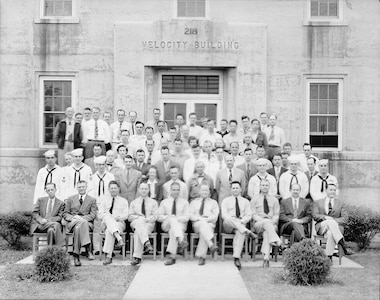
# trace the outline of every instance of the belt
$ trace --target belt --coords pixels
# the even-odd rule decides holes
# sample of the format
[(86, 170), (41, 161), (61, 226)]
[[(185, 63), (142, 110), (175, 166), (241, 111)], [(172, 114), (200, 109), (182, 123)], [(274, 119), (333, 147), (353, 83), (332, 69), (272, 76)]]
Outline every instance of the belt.
[(95, 142), (100, 142), (104, 143), (104, 140), (93, 140), (89, 139), (88, 141)]
[(268, 145), (268, 147), (275, 148), (280, 148), (280, 146), (272, 145)]

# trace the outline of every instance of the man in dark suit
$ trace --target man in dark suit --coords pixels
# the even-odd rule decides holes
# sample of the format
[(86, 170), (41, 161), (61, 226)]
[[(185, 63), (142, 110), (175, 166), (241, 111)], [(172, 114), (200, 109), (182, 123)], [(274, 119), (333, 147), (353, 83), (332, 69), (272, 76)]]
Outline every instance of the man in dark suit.
[(118, 183), (120, 187), (120, 193), (121, 197), (127, 199), (129, 204), (137, 197), (137, 193), (138, 187), (142, 179), (142, 175), (141, 172), (132, 168), (133, 160), (132, 156), (128, 155), (125, 158), (125, 169), (121, 171), (117, 174), (115, 179)]
[[(244, 151), (244, 155), (245, 163), (243, 164), (238, 165), (237, 168), (243, 171), (245, 175), (246, 179), (246, 182), (247, 184), (253, 175), (254, 176), (258, 171), (255, 164), (252, 162), (253, 154), (253, 150), (250, 148), (246, 148)], [(250, 200), (250, 199), (247, 192), (248, 184), (246, 186), (246, 190), (242, 192), (242, 196)]]
[(61, 221), (64, 209), (64, 202), (60, 200), (55, 197), (56, 189), (55, 183), (46, 183), (45, 190), (49, 197), (42, 197), (38, 199), (35, 205), (32, 213), (32, 217), (33, 217), (30, 230), (31, 234), (36, 233), (43, 233), (47, 232), (47, 237), (48, 245), (50, 246), (54, 244), (58, 246), (62, 246), (64, 241), (64, 236), (62, 230)]
[(279, 182), (279, 180), (282, 174), (288, 171), (287, 169), (282, 166), (282, 154), (280, 153), (274, 155), (272, 160), (273, 166), (273, 168), (267, 170), (268, 173), (276, 178), (277, 185)]
[(136, 162), (137, 163), (133, 164), (132, 168), (141, 172), (142, 174), (143, 179), (147, 176), (150, 166), (150, 165), (144, 162), (145, 160), (145, 153), (143, 149), (138, 149), (136, 152)]
[(89, 260), (94, 260), (95, 258), (92, 252), (91, 247), (90, 230), (93, 230), (93, 223), (97, 213), (96, 199), (86, 194), (87, 184), (85, 181), (81, 180), (77, 183), (77, 188), (79, 193), (68, 198), (65, 203), (64, 218), (67, 223), (67, 232), (73, 232), (73, 246), (74, 266), (82, 266), (79, 258), (81, 246), (86, 247), (87, 255)]
[(213, 198), (211, 199), (217, 200), (217, 196), (214, 187), (213, 179), (204, 172), (205, 168), (205, 163), (200, 160), (195, 163), (195, 174), (187, 181), (187, 185), (189, 194), (189, 202), (190, 202), (195, 199), (200, 197), (200, 189), (201, 185), (207, 185), (209, 188), (209, 193), (208, 197)]
[(291, 187), (291, 197), (282, 200), (280, 206), (280, 214), (279, 218), (280, 222), (279, 229), (280, 227), (280, 234), (291, 234), (294, 230), (294, 241), (297, 242), (302, 240), (308, 232), (308, 225), (311, 220), (311, 206), (308, 201), (304, 199), (299, 197), (301, 189), (301, 186), (298, 184), (293, 184)]
[(343, 224), (348, 220), (348, 213), (343, 202), (335, 197), (337, 188), (334, 182), (329, 182), (326, 191), (327, 196), (323, 199), (317, 200), (313, 208), (313, 218), (316, 222), (315, 227), (317, 234), (324, 235), (327, 240), (326, 245), (326, 254), (331, 260), (336, 244), (342, 245), (345, 255), (350, 255), (354, 253), (346, 247), (343, 236), (344, 229)]
[[(180, 165), (176, 162), (170, 159), (170, 151), (168, 147), (164, 145), (161, 149), (161, 160), (156, 163), (155, 166), (157, 169), (157, 176), (160, 183), (163, 184), (171, 179), (170, 174), (170, 170), (172, 166), (177, 166), (179, 170), (180, 169)], [(180, 174), (180, 177), (182, 177), (182, 174)]]

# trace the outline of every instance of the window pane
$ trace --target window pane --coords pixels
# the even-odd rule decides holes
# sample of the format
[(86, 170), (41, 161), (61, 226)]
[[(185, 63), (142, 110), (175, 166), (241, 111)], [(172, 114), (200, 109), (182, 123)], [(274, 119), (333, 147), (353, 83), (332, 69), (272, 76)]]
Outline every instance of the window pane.
[(317, 100), (318, 98), (318, 84), (311, 84), (310, 87), (310, 99), (313, 100)]
[(320, 84), (319, 87), (319, 99), (328, 99), (328, 85), (326, 84)]
[(178, 17), (205, 17), (205, 0), (177, 0), (177, 13)]
[(310, 101), (310, 114), (318, 114), (318, 101), (317, 101), (313, 100), (315, 101)]
[(328, 0), (320, 0), (319, 11), (319, 16), (328, 16)]
[(337, 123), (338, 117), (328, 117), (328, 132), (331, 133), (337, 133), (338, 131), (337, 127)]
[(319, 117), (311, 116), (310, 119), (310, 132), (316, 132), (318, 131), (317, 118)]
[(45, 3), (45, 14), (43, 15), (48, 16), (54, 16), (54, 1), (50, 1), (46, 0)]
[(53, 86), (53, 82), (51, 81), (44, 81), (44, 95), (47, 96), (52, 96)]
[(318, 117), (318, 130), (316, 131), (324, 133), (327, 131), (327, 117)]
[(177, 13), (178, 17), (186, 17), (186, 2), (184, 1), (179, 0), (177, 4)]
[(207, 117), (207, 118), (215, 121), (215, 124), (218, 124), (217, 115), (217, 104), (195, 104), (195, 112), (198, 117), (199, 120), (198, 125), (202, 124), (201, 123), (200, 119), (203, 117)]
[(187, 1), (186, 8), (186, 16), (189, 17), (193, 17), (197, 16), (196, 11), (196, 1)]
[(338, 136), (336, 135), (310, 135), (310, 143), (312, 147), (332, 147), (337, 148), (338, 146)]
[(47, 111), (51, 111), (52, 109), (52, 97), (45, 97), (44, 102), (44, 110)]
[(328, 98), (331, 99), (336, 99), (337, 101), (338, 97), (338, 84), (330, 84), (329, 87), (329, 94)]
[(62, 87), (63, 91), (62, 92), (63, 96), (71, 96), (71, 81), (63, 81), (62, 83)]
[(318, 0), (311, 0), (311, 16), (318, 16)]
[(338, 16), (338, 5), (337, 0), (330, 0), (329, 7), (329, 16)]
[(72, 14), (72, 1), (65, 1), (64, 4), (64, 14), (62, 15), (67, 16), (71, 16)]
[(219, 76), (200, 76), (178, 75), (162, 75), (162, 93), (174, 93), (197, 94), (219, 94)]
[(55, 1), (55, 8), (54, 15), (57, 16), (63, 16), (64, 14), (64, 5), (63, 1)]
[(57, 123), (65, 117), (65, 115), (63, 114), (54, 114), (53, 116), (53, 120), (54, 128), (56, 127)]
[(55, 96), (61, 96), (62, 94), (62, 82), (54, 82), (53, 87), (54, 85), (53, 94)]
[(45, 134), (44, 143), (53, 143), (53, 136), (54, 128), (46, 128), (45, 130)]
[(338, 114), (338, 101), (336, 100), (330, 100), (329, 103), (328, 113), (331, 114)]
[(44, 124), (46, 124), (43, 126), (48, 127), (53, 127), (53, 118), (54, 114), (50, 113), (46, 113), (45, 116), (45, 120)]
[(63, 102), (62, 100), (63, 104), (62, 111), (64, 111), (69, 107), (71, 107), (71, 97), (63, 97)]
[(174, 125), (175, 116), (179, 113), (183, 114), (186, 118), (187, 114), (186, 109), (186, 104), (182, 103), (165, 103), (164, 106), (164, 119), (167, 123), (168, 124), (168, 128), (175, 126)]
[(324, 100), (320, 100), (319, 103), (319, 113), (322, 114), (326, 114), (328, 113), (327, 109), (328, 111), (328, 101)]

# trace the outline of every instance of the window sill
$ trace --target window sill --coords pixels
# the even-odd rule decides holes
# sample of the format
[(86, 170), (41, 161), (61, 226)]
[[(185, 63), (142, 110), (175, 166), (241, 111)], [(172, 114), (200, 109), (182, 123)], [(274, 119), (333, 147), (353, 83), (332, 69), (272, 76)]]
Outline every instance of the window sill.
[(320, 27), (333, 27), (348, 26), (348, 22), (346, 22), (339, 20), (308, 20), (303, 22), (303, 26)]
[(79, 19), (78, 17), (74, 17), (72, 18), (46, 18), (42, 19), (38, 18), (34, 20), (34, 23), (39, 24), (75, 24), (79, 23)]

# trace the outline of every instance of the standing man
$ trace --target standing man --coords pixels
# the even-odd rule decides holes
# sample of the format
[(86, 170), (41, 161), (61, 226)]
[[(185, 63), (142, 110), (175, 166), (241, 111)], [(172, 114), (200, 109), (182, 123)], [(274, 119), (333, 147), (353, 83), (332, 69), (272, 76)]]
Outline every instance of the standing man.
[[(267, 179), (263, 179), (260, 183), (260, 194), (254, 196), (251, 201), (252, 215), (253, 220), (252, 223), (252, 227), (256, 233), (263, 233), (263, 239), (261, 249), (264, 258), (263, 265), (264, 268), (269, 267), (269, 257), (271, 250), (272, 246), (277, 247), (281, 245), (281, 240), (277, 234), (280, 207), (277, 198), (268, 194), (270, 187), (270, 183)], [(252, 251), (256, 251), (256, 249), (252, 249)]]
[(338, 188), (338, 182), (336, 177), (328, 173), (328, 163), (329, 163), (327, 159), (321, 159), (319, 162), (319, 174), (318, 174), (311, 179), (310, 184), (310, 193), (311, 197), (314, 201), (325, 198), (326, 197), (327, 181), (334, 183)]
[(189, 199), (190, 203), (191, 201), (200, 197), (200, 188), (203, 184), (209, 187), (209, 195), (206, 197), (210, 197), (217, 200), (217, 196), (215, 192), (214, 185), (214, 180), (209, 176), (205, 173), (205, 165), (203, 161), (197, 161), (195, 165), (195, 173), (190, 178), (187, 182), (187, 185), (189, 193)]
[(283, 199), (290, 198), (291, 194), (292, 185), (296, 183), (300, 185), (300, 194), (301, 198), (306, 198), (309, 190), (309, 185), (308, 180), (306, 176), (303, 172), (299, 171), (299, 164), (297, 156), (288, 157), (290, 170), (286, 172), (281, 175), (279, 182), (279, 192), (282, 198)]
[(215, 132), (215, 125), (214, 120), (208, 120), (207, 123), (207, 131), (203, 133), (199, 141), (200, 146), (204, 147), (203, 146), (205, 141), (208, 140), (212, 142), (213, 146), (214, 149), (215, 145), (215, 141), (222, 136)]
[(197, 120), (197, 117), (195, 113), (193, 112), (189, 114), (189, 135), (192, 136), (197, 137), (195, 138), (199, 139), (203, 133), (203, 131), (202, 127), (201, 127), (196, 124)]
[(90, 230), (93, 230), (93, 222), (97, 214), (97, 210), (96, 199), (86, 194), (87, 184), (84, 180), (80, 180), (77, 185), (77, 188), (79, 193), (68, 198), (65, 203), (65, 208), (63, 216), (67, 224), (67, 232), (73, 232), (73, 246), (74, 266), (81, 266), (80, 257), (80, 250), (82, 246), (86, 248), (87, 256), (89, 260), (94, 260), (95, 258), (92, 252), (91, 247)]
[(268, 121), (268, 116), (266, 112), (261, 112), (260, 115), (261, 131), (265, 131), (268, 126), (269, 128)]
[[(161, 112), (159, 108), (154, 108), (153, 111), (153, 120), (150, 120), (146, 122), (146, 126), (149, 127), (153, 127), (155, 133), (159, 132), (158, 131), (158, 123), (160, 120)], [(164, 121), (164, 131), (167, 131), (167, 125)]]
[(103, 114), (103, 119), (110, 127), (112, 119), (111, 112), (107, 111), (106, 110)]
[(226, 150), (230, 150), (231, 143), (235, 142), (239, 144), (242, 144), (244, 135), (239, 131), (237, 129), (238, 124), (236, 120), (230, 120), (229, 123), (229, 133), (223, 136), (223, 141), (224, 141), (226, 146)]
[(214, 182), (214, 187), (216, 183), (216, 181), (217, 173), (221, 170), (226, 167), (225, 161), (225, 157), (226, 153), (222, 147), (217, 147), (215, 150), (215, 155), (216, 159), (215, 160), (211, 162), (210, 166), (208, 168), (208, 175), (210, 175)]
[[(308, 170), (307, 161), (309, 158), (313, 158), (315, 159), (317, 164), (318, 165), (319, 159), (315, 156), (312, 153), (312, 148), (310, 144), (308, 143), (304, 143), (303, 145), (303, 149), (304, 153), (300, 154), (299, 153), (299, 158), (300, 168), (302, 172), (307, 172)], [(316, 169), (318, 171), (319, 171), (318, 167), (317, 165)]]
[(98, 217), (105, 226), (105, 240), (103, 250), (106, 256), (103, 265), (112, 264), (112, 255), (114, 248), (115, 241), (117, 241), (117, 245), (121, 247), (124, 246), (124, 242), (120, 234), (124, 232), (126, 227), (126, 221), (128, 217), (128, 202), (125, 198), (119, 197), (120, 189), (118, 183), (115, 181), (110, 181), (108, 185), (109, 194), (104, 200), (101, 204), (99, 210)]
[(242, 189), (239, 181), (233, 181), (231, 184), (231, 196), (227, 197), (221, 201), (221, 209), (223, 222), (223, 226), (224, 232), (229, 233), (229, 234), (234, 233), (233, 246), (233, 250), (234, 264), (240, 271), (241, 267), (240, 259), (246, 235), (248, 235), (254, 238), (258, 237), (246, 227), (247, 223), (251, 220), (252, 216), (251, 208), (249, 201), (245, 198), (241, 196)]
[(100, 144), (102, 148), (102, 154), (104, 155), (106, 151), (105, 144), (110, 143), (110, 132), (108, 124), (104, 121), (100, 119), (100, 108), (95, 106), (92, 110), (93, 119), (89, 120), (83, 125), (85, 149), (85, 158), (93, 157), (93, 144)]
[(170, 171), (171, 167), (175, 166), (179, 168), (180, 168), (179, 164), (170, 159), (170, 152), (168, 147), (164, 145), (161, 149), (161, 160), (156, 163), (155, 166), (157, 169), (157, 175), (159, 180), (161, 184), (163, 184), (169, 180), (170, 180)]
[(268, 139), (268, 148), (269, 146), (267, 153), (269, 161), (270, 160), (272, 160), (274, 154), (281, 153), (281, 151), (282, 147), (285, 142), (285, 134), (282, 128), (276, 126), (277, 118), (277, 116), (272, 114), (269, 118), (269, 127), (266, 128), (264, 132), (266, 135)]
[(218, 219), (219, 213), (219, 208), (218, 204), (216, 200), (210, 198), (210, 188), (208, 184), (202, 184), (200, 187), (199, 194), (199, 198), (194, 199), (190, 204), (190, 218), (194, 232), (199, 234), (199, 240), (195, 254), (199, 259), (198, 265), (204, 265), (208, 249), (210, 249), (211, 255), (212, 255), (217, 251), (218, 247), (213, 242), (215, 226)]
[(54, 183), (57, 189), (56, 193), (59, 197), (62, 191), (61, 182), (63, 176), (63, 172), (60, 166), (56, 165), (56, 158), (54, 150), (49, 150), (44, 153), (46, 165), (38, 171), (35, 188), (33, 204), (36, 204), (37, 200), (42, 197), (46, 197), (46, 192), (45, 188), (47, 183)]
[(239, 129), (238, 132), (240, 135), (245, 136), (247, 134), (251, 134), (252, 131), (250, 127), (250, 118), (248, 116), (244, 115), (241, 118), (242, 124), (242, 128)]
[(300, 196), (301, 189), (301, 185), (297, 183), (293, 183), (291, 187), (291, 197), (287, 198), (283, 198), (280, 204), (280, 214), (279, 218), (280, 222), (279, 229), (280, 227), (280, 235), (285, 234), (291, 234), (294, 230), (294, 241), (298, 242), (302, 240), (308, 232), (308, 224), (311, 220), (311, 206), (308, 201), (301, 197)]
[(129, 142), (136, 150), (139, 149), (143, 149), (145, 146), (145, 142), (147, 139), (145, 135), (143, 134), (144, 128), (144, 123), (140, 122), (141, 121), (136, 121), (134, 124), (135, 130), (135, 134), (133, 135), (129, 138)]
[(128, 200), (128, 203), (130, 203), (136, 198), (138, 187), (141, 181), (142, 177), (142, 173), (139, 171), (132, 168), (133, 162), (133, 158), (128, 154), (125, 158), (125, 167), (122, 171), (117, 174), (116, 179), (120, 187), (120, 192), (122, 197)]
[(162, 147), (161, 146), (161, 139), (165, 138), (165, 139), (169, 140), (170, 139), (170, 135), (167, 132), (167, 127), (166, 122), (165, 122), (161, 120), (157, 122), (157, 133), (156, 131), (153, 135), (153, 139), (158, 148)]
[(224, 119), (223, 118), (220, 122), (220, 130), (216, 132), (222, 137), (222, 138), (229, 133), (228, 126), (228, 120)]
[(82, 125), (82, 129), (85, 124), (86, 123), (91, 120), (92, 115), (92, 111), (91, 108), (87, 107), (85, 107), (83, 111), (83, 119), (81, 125)]
[[(245, 175), (246, 181), (249, 184), (250, 180), (258, 171), (255, 164), (252, 162), (253, 152), (251, 148), (246, 148), (244, 151), (244, 157), (245, 161), (244, 163), (237, 166), (237, 168), (243, 171)], [(248, 190), (247, 188), (242, 192), (244, 198), (251, 199), (247, 197), (248, 195)]]
[(64, 235), (62, 231), (61, 221), (64, 210), (64, 202), (55, 197), (56, 187), (55, 183), (46, 183), (45, 190), (48, 196), (48, 197), (39, 198), (34, 207), (32, 214), (32, 221), (30, 230), (31, 234), (36, 233), (47, 233), (47, 241), (49, 246), (53, 245), (62, 246), (64, 241)]
[(106, 170), (111, 173), (115, 176), (121, 169), (116, 165), (114, 161), (115, 161), (115, 155), (114, 150), (108, 150), (106, 154)]
[(176, 260), (177, 247), (179, 247), (181, 253), (187, 248), (188, 244), (184, 237), (184, 233), (186, 229), (190, 214), (189, 209), (189, 205), (188, 201), (179, 197), (180, 193), (180, 185), (176, 182), (172, 182), (170, 189), (170, 196), (162, 201), (161, 201), (158, 212), (158, 221), (162, 223), (161, 226), (163, 231), (169, 233), (169, 240), (166, 251), (169, 255), (168, 259), (165, 261), (165, 265), (171, 265), (175, 264)]
[(112, 149), (115, 150), (117, 146), (121, 143), (121, 136), (122, 130), (128, 130), (129, 128), (128, 124), (125, 120), (125, 110), (121, 109), (117, 109), (117, 118), (118, 120), (111, 124), (110, 127), (110, 140), (112, 144)]
[(141, 172), (142, 173), (142, 177), (143, 179), (146, 178), (148, 172), (151, 165), (144, 162), (145, 160), (145, 153), (143, 149), (138, 149), (136, 152), (136, 163), (132, 165), (132, 168)]
[(153, 232), (157, 218), (158, 214), (158, 206), (157, 201), (153, 199), (148, 196), (149, 191), (149, 187), (147, 183), (141, 182), (139, 188), (139, 192), (140, 196), (131, 202), (130, 209), (130, 213), (128, 219), (131, 224), (131, 227), (134, 231), (134, 245), (133, 258), (130, 265), (136, 265), (140, 264), (143, 252), (147, 254), (153, 252), (153, 248), (149, 240), (149, 234)]
[(131, 136), (136, 134), (136, 126), (135, 128), (137, 117), (137, 112), (133, 110), (129, 112), (129, 121), (128, 123), (129, 127), (129, 131), (131, 135)]
[(76, 122), (73, 118), (74, 114), (74, 110), (72, 107), (68, 107), (65, 112), (66, 118), (58, 122), (55, 129), (54, 134), (54, 139), (57, 143), (58, 147), (58, 163), (60, 166), (64, 166), (64, 157), (65, 153), (69, 152), (76, 148), (79, 148), (82, 140), (82, 133), (81, 124)]
[(309, 191), (306, 197), (306, 199), (312, 199), (310, 194), (311, 180), (312, 178), (318, 174), (318, 171), (315, 170), (316, 163), (316, 159), (313, 157), (311, 157), (307, 159), (307, 163), (308, 171), (305, 172), (306, 177), (307, 176), (309, 184)]
[(195, 171), (195, 165), (197, 161), (202, 160), (200, 156), (201, 156), (201, 150), (199, 145), (198, 144), (194, 144), (191, 149), (192, 153), (192, 157), (191, 157), (186, 160), (185, 160), (183, 168), (183, 176), (182, 176), (185, 182), (187, 182), (193, 175)]
[(272, 160), (273, 166), (273, 168), (269, 169), (267, 172), (271, 175), (275, 177), (278, 186), (279, 180), (282, 174), (288, 171), (287, 169), (282, 166), (282, 154), (280, 153), (281, 154), (276, 154), (274, 155)]
[(185, 124), (184, 115), (180, 113), (178, 113), (175, 118), (175, 123), (174, 128), (175, 126), (177, 134), (176, 138), (181, 138), (181, 134), (183, 129), (183, 125)]
[(164, 184), (163, 185), (163, 197), (166, 198), (168, 197), (170, 193), (170, 189), (171, 185), (173, 182), (177, 182), (179, 184), (180, 188), (180, 197), (186, 200), (188, 200), (188, 190), (187, 186), (184, 182), (179, 179), (180, 175), (179, 173), (179, 169), (177, 166), (173, 166), (171, 167), (170, 168), (170, 177), (171, 179)]
[(256, 166), (258, 170), (258, 172), (252, 177), (251, 178), (248, 184), (247, 195), (248, 193), (249, 199), (253, 199), (256, 195), (260, 194), (260, 184), (262, 180), (267, 179), (270, 184), (270, 188), (268, 192), (268, 194), (272, 196), (276, 196), (277, 194), (277, 186), (276, 179), (266, 171), (266, 161), (263, 159), (260, 159), (256, 160)]

